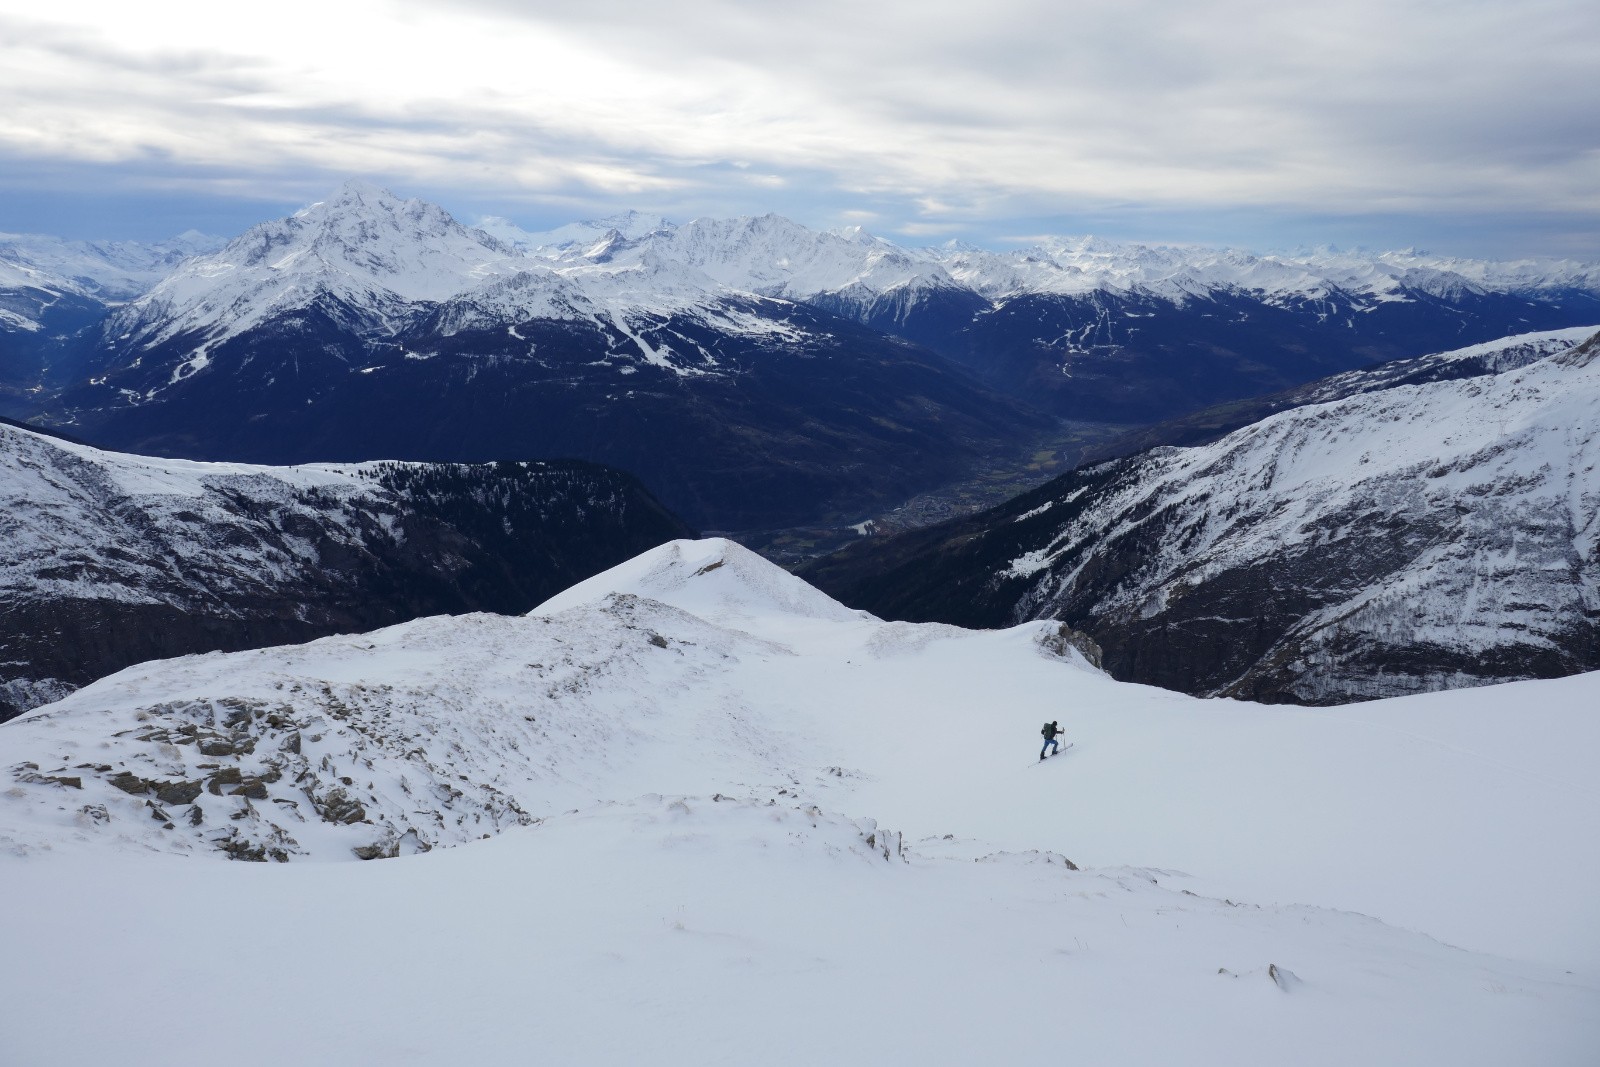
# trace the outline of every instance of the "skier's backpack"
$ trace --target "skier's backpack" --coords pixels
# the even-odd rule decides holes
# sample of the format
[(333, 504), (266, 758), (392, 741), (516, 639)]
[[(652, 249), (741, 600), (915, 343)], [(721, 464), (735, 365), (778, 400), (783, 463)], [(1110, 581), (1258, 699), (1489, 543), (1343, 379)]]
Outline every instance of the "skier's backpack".
[(1047, 739), (1052, 736), (1052, 723), (1045, 723), (1041, 729), (1041, 736)]

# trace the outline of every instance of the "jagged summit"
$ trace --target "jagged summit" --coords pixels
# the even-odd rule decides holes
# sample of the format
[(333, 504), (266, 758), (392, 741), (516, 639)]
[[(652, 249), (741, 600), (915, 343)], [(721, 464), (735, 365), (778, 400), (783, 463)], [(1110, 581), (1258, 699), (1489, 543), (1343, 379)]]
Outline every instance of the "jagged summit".
[(591, 244), (602, 235), (614, 231), (625, 240), (635, 240), (657, 231), (671, 229), (673, 224), (662, 216), (629, 210), (603, 218), (576, 222), (547, 231), (526, 231), (507, 219), (496, 216), (485, 216), (478, 221), (478, 228), (524, 253), (544, 257), (554, 257), (575, 247)]

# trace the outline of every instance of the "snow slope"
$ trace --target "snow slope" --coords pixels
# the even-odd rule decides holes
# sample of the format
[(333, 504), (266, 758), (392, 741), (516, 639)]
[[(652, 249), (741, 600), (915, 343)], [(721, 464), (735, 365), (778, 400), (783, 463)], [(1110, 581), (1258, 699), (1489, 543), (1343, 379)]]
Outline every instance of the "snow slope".
[[(0, 971), (0, 1060), (172, 1057), (172, 990), (241, 1063), (500, 1060), (736, 1063), (1056, 1061), (1226, 1063), (1267, 1056), (1299, 1063), (1589, 1063), (1600, 1042), (1600, 941), (1592, 906), (1600, 794), (1586, 778), (1599, 675), (1307, 712), (1192, 698), (1115, 682), (1053, 645), (1050, 623), (993, 632), (881, 622), (840, 606), (727, 541), (673, 542), (557, 597), (526, 618), (445, 617), (299, 646), (138, 666), (0, 728), (0, 864), (23, 906), (0, 915), (10, 966)], [(1043, 765), (1034, 756), (1039, 721), (1059, 717), (1076, 747)], [(221, 844), (283, 850), (287, 865), (206, 863)], [(335, 863), (372, 844), (382, 863)]]
[[(1057, 529), (1039, 548), (1012, 561), (1012, 574), (1040, 576), (1025, 598), (1027, 614), (1069, 595), (1095, 556), (1143, 527), (1163, 530), (1126, 581), (1097, 604), (1097, 613), (1113, 617), (1150, 618), (1218, 577), (1278, 566), (1280, 586), (1322, 580), (1304, 615), (1261, 659), (1300, 679), (1295, 690), (1308, 700), (1384, 695), (1383, 649), (1407, 646), (1452, 649), (1461, 659), (1503, 664), (1499, 677), (1512, 676), (1532, 656), (1585, 645), (1583, 620), (1591, 619), (1600, 598), (1600, 475), (1593, 412), (1600, 410), (1600, 342), (1556, 352), (1511, 371), (1352, 395), (1273, 416), (1201, 448), (1156, 450), (1136, 462), (1139, 475)], [(1442, 660), (1432, 670), (1394, 670), (1387, 693), (1496, 680), (1496, 667), (1456, 672)]]
[(1530, 334), (1328, 378), (1284, 396), (1297, 403), (1201, 446), (1156, 448), (1074, 472), (985, 514), (903, 542), (867, 543), (813, 569), (821, 584), (848, 602), (891, 616), (990, 625), (1053, 617), (1085, 630), (1103, 647), (1112, 673), (1196, 693), (1326, 704), (1535, 677), (1556, 677), (1600, 667), (1600, 444), (1593, 412), (1600, 410), (1600, 336), (1592, 327)]

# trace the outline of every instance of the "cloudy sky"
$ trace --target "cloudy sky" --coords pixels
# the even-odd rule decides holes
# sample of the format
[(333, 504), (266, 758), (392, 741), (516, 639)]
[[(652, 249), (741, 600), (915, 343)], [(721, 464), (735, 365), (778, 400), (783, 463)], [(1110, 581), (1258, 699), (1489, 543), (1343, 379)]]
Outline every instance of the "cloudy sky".
[(729, 0), (279, 0), (266, 4), (0, 1), (0, 231), (155, 238), (191, 227), (228, 234), (323, 196), (346, 177), (359, 175), (441, 203), (467, 221), (497, 213), (534, 228), (634, 207), (676, 218), (776, 211), (815, 226), (855, 224), (912, 244), (959, 238), (997, 246), (1045, 232), (1269, 248), (1330, 242), (1501, 256), (1548, 253), (1600, 260), (1600, 5), (1591, 0), (1333, 0), (1307, 5), (1229, 0), (1055, 0), (792, 0), (758, 3)]

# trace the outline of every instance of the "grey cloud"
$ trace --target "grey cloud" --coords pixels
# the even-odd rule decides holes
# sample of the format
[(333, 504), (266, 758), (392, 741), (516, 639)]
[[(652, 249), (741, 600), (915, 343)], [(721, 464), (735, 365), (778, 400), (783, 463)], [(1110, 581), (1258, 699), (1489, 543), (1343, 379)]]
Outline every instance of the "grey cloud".
[[(1600, 110), (1591, 105), (1600, 16), (1593, 3), (1549, 0), (1527, 4), (1337, 0), (1313, 7), (1226, 0), (1205, 5), (1156, 0), (1115, 5), (1000, 0), (990, 3), (850, 3), (834, 0), (759, 6), (719, 0), (631, 2), (468, 0), (469, 7), (503, 17), (530, 34), (622, 56), (639, 80), (636, 99), (590, 101), (581, 83), (558, 86), (562, 102), (501, 92), (393, 107), (373, 98), (248, 113), (217, 101), (282, 90), (271, 69), (226, 49), (135, 55), (86, 35), (29, 24), (35, 46), (102, 77), (38, 90), (27, 103), (75, 113), (93, 138), (95, 97), (114, 85), (140, 108), (217, 131), (214, 164), (247, 164), (252, 142), (263, 142), (261, 163), (331, 174), (353, 166), (433, 186), (455, 180), (463, 195), (495, 194), (550, 205), (638, 206), (680, 215), (692, 209), (802, 208), (816, 218), (869, 209), (891, 226), (963, 224), (969, 236), (1006, 218), (1175, 217), (1174, 213), (1397, 220), (1401, 217), (1567, 218), (1569, 233), (1593, 233), (1600, 210)], [(418, 15), (444, 10), (434, 0), (398, 0), (395, 9)], [(187, 163), (183, 140), (150, 143)], [(669, 81), (680, 90), (669, 108), (654, 90)], [(630, 188), (636, 200), (600, 205)]]

